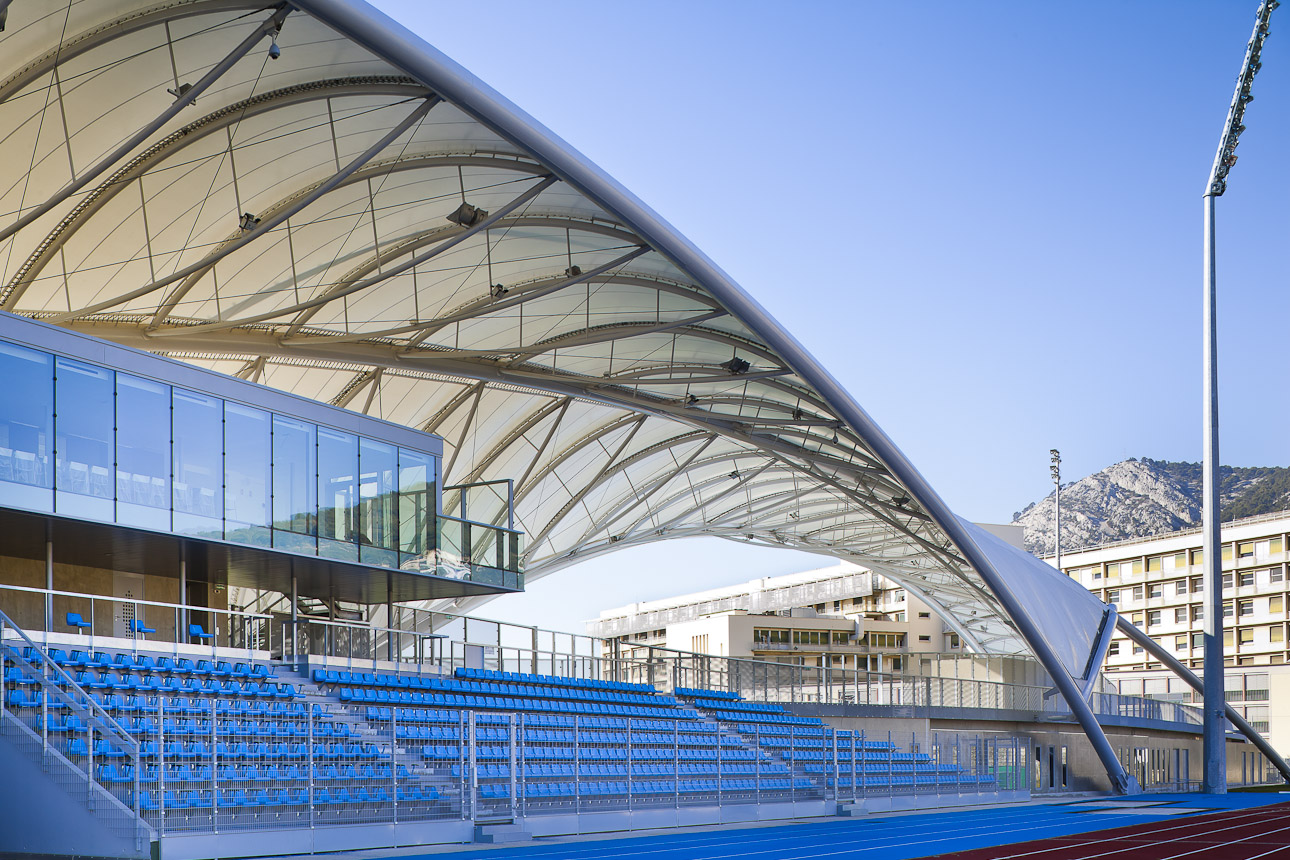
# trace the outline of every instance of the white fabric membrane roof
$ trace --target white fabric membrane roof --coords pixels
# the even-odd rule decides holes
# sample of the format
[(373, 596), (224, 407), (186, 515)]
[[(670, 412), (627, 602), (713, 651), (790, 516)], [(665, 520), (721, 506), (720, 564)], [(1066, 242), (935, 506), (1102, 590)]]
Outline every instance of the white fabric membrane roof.
[[(888, 574), (937, 607), (974, 648), (1007, 654), (1029, 650), (1014, 620), (1020, 605), (1047, 612), (1045, 636), (1074, 676), (1081, 676), (1103, 608), (1085, 590), (1022, 552), (1012, 556), (954, 517), (885, 435), (815, 361), (707, 258), (603, 173), (455, 64), (370, 8), (350, 0), (300, 0), (290, 7), (232, 0), (11, 1), (0, 55), (0, 307), (439, 434), (445, 439), (445, 484), (512, 478), (530, 581), (608, 550), (689, 535), (713, 535), (846, 558)], [(488, 213), (450, 220), (464, 202)]]

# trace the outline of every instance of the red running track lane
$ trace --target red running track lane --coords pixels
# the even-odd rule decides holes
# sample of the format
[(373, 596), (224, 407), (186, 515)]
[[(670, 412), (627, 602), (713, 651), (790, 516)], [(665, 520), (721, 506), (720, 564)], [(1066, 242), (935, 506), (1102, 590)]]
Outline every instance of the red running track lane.
[(1186, 816), (1175, 819), (1088, 833), (936, 855), (936, 860), (1264, 860), (1290, 860), (1290, 803), (1235, 811)]

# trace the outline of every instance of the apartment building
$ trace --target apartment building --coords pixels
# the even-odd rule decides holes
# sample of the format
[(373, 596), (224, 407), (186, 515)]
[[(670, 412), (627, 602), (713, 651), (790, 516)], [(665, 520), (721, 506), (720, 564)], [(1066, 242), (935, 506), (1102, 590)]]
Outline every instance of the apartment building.
[[(1290, 749), (1290, 652), (1287, 648), (1287, 537), (1290, 533), (1290, 511), (1232, 521), (1222, 527), (1223, 605), (1227, 699), (1281, 750)], [(1157, 537), (1124, 541), (1062, 553), (1063, 570), (1123, 614), (1195, 670), (1203, 669), (1204, 596), (1202, 589), (1202, 534), (1198, 528)], [(1185, 702), (1200, 702), (1200, 696), (1121, 634), (1112, 640), (1106, 663), (1107, 676), (1125, 693), (1150, 695)]]

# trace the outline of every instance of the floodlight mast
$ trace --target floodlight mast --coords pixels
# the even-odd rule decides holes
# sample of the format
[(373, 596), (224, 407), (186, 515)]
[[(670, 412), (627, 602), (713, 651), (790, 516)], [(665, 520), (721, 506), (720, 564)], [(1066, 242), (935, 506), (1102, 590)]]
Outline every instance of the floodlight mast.
[(1242, 121), (1247, 104), (1254, 99), (1251, 92), (1254, 77), (1261, 68), (1261, 50), (1269, 32), (1269, 16), (1279, 4), (1278, 0), (1261, 0), (1254, 30), (1248, 43), (1233, 99), (1203, 198), (1204, 205), (1203, 344), (1203, 499), (1202, 504), (1204, 620), (1203, 732), (1204, 762), (1202, 790), (1206, 793), (1225, 793), (1227, 789), (1225, 737), (1226, 733), (1221, 548), (1219, 494), (1219, 455), (1216, 303), (1215, 200), (1226, 191), (1228, 174), (1238, 159), (1235, 152), (1245, 127)]

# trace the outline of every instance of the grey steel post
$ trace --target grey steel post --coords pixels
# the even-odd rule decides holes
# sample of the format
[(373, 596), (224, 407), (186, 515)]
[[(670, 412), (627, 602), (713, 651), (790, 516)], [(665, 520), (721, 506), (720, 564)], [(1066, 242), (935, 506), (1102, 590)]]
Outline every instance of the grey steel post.
[[(1117, 626), (1133, 641), (1140, 645), (1167, 668), (1174, 672), (1196, 690), (1203, 691), (1205, 686), (1204, 682), (1151, 637), (1120, 616), (1117, 620)], [(1232, 707), (1224, 703), (1224, 716), (1279, 770), (1286, 782), (1290, 784), (1290, 764)]]
[(1260, 0), (1255, 26), (1248, 42), (1241, 69), (1204, 194), (1203, 309), (1203, 531), (1205, 615), (1204, 622), (1204, 760), (1203, 792), (1223, 794), (1226, 790), (1226, 765), (1223, 720), (1226, 707), (1223, 674), (1222, 575), (1219, 494), (1219, 460), (1215, 232), (1215, 198), (1225, 193), (1228, 174), (1237, 161), (1235, 151), (1245, 127), (1243, 118), (1246, 107), (1253, 99), (1251, 91), (1254, 77), (1261, 68), (1261, 49), (1269, 31), (1270, 14), (1279, 4), (1278, 0)]
[(1217, 347), (1214, 234), (1214, 194), (1205, 194), (1204, 199), (1204, 268), (1203, 433), (1203, 494), (1202, 498), (1204, 642), (1203, 727), (1204, 768), (1202, 791), (1213, 794), (1226, 793), (1225, 699), (1222, 588), (1222, 571), (1218, 471), (1219, 467)]
[(1056, 449), (1050, 449), (1051, 464), (1050, 469), (1055, 486), (1055, 566), (1061, 572), (1061, 543), (1060, 492), (1061, 487), (1060, 480), (1060, 465), (1061, 461), (1060, 452)]
[(47, 536), (45, 548), (45, 587), (46, 591), (45, 600), (45, 633), (53, 633), (53, 613), (54, 563), (54, 548), (52, 536)]

